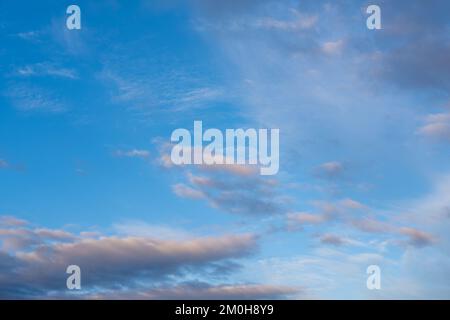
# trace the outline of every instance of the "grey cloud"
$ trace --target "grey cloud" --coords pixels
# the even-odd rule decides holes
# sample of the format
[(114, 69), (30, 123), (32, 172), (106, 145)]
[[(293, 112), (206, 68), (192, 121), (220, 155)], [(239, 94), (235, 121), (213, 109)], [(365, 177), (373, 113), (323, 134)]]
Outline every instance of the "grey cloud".
[[(26, 276), (36, 281), (42, 280), (45, 284), (55, 279), (53, 274), (60, 270), (64, 270), (68, 265), (73, 264), (79, 265), (81, 269), (85, 271), (85, 283), (89, 285), (107, 285), (113, 282), (129, 281), (138, 276), (147, 277), (151, 279), (163, 279), (170, 275), (183, 274), (183, 268), (191, 266), (203, 266), (211, 262), (229, 258), (234, 258), (251, 253), (255, 246), (255, 239), (250, 236), (227, 236), (219, 238), (208, 238), (183, 241), (164, 241), (148, 238), (126, 237), (128, 238), (107, 237), (96, 239), (83, 240), (71, 243), (40, 247), (31, 253), (21, 254), (20, 259), (34, 266)], [(36, 272), (38, 270), (48, 270), (48, 273)]]
[(337, 161), (330, 161), (332, 162), (327, 162), (322, 164), (318, 166), (314, 169), (314, 174), (318, 177), (328, 179), (334, 179), (338, 178), (342, 176), (345, 170), (345, 166), (341, 162)]
[(16, 227), (23, 226), (28, 224), (28, 221), (14, 217), (15, 216), (0, 216), (0, 226)]
[[(434, 245), (437, 241), (437, 237), (432, 234), (410, 226), (405, 226), (399, 225), (399, 221), (394, 221), (386, 218), (379, 215), (370, 208), (352, 199), (344, 199), (333, 203), (325, 202), (318, 202), (315, 204), (318, 209), (317, 213), (301, 212), (295, 212), (287, 214), (285, 219), (286, 227), (282, 230), (291, 231), (301, 231), (306, 225), (324, 228), (335, 224), (345, 227), (350, 227), (354, 230), (369, 234), (376, 234), (385, 238), (390, 244), (394, 244), (400, 246), (408, 245), (417, 248)], [(319, 239), (321, 243), (325, 244), (340, 245), (356, 243), (352, 240), (344, 238), (331, 233), (322, 235)], [(405, 235), (408, 240), (401, 240)]]
[(0, 239), (4, 250), (25, 250), (32, 249), (33, 247), (41, 245), (48, 242), (58, 242), (74, 240), (76, 236), (67, 232), (62, 230), (42, 229), (31, 229), (22, 227), (27, 223), (19, 219), (11, 219), (11, 217), (6, 220), (6, 224), (0, 223), (5, 228), (0, 228)]
[(385, 233), (394, 232), (396, 228), (388, 223), (377, 220), (372, 218), (364, 217), (363, 218), (353, 219), (350, 222), (350, 224), (359, 230), (369, 233)]
[(278, 182), (275, 178), (259, 176), (258, 166), (254, 165), (205, 165), (183, 165), (177, 166), (172, 164), (169, 154), (170, 145), (164, 144), (160, 148), (159, 164), (168, 169), (175, 170), (177, 169), (186, 174), (186, 182), (173, 184), (172, 189), (175, 194), (183, 198), (198, 199), (204, 199), (213, 207), (227, 212), (246, 215), (266, 215), (282, 213), (287, 199), (278, 195)]
[(213, 171), (206, 171), (207, 175), (196, 175), (189, 172), (188, 175), (189, 186), (184, 184), (178, 184), (174, 186), (174, 192), (178, 195), (184, 197), (200, 199), (205, 199), (214, 207), (232, 213), (248, 215), (265, 215), (278, 214), (283, 211), (284, 200), (278, 197), (276, 193), (277, 184), (275, 180), (262, 178), (256, 174), (250, 175), (245, 174), (241, 176), (241, 172), (235, 172), (234, 175)]
[(275, 214), (280, 212), (279, 206), (274, 202), (270, 200), (266, 200), (260, 198), (256, 195), (250, 193), (239, 191), (225, 191), (227, 192), (222, 192), (216, 196), (211, 196), (210, 199), (213, 205), (220, 208), (233, 213), (254, 214), (256, 215), (261, 214)]
[(133, 288), (137, 290), (144, 290), (138, 287), (143, 283), (166, 284), (172, 279), (183, 277), (186, 273), (208, 275), (212, 278), (218, 278), (218, 270), (233, 272), (237, 266), (233, 260), (253, 253), (257, 249), (256, 237), (250, 234), (230, 235), (211, 237), (192, 237), (182, 240), (162, 240), (150, 237), (138, 237), (98, 236), (94, 238), (87, 238), (68, 233), (62, 230), (55, 230), (43, 228), (33, 229), (24, 229), (6, 228), (0, 230), (0, 242), (7, 247), (0, 251), (0, 267), (2, 271), (0, 277), (0, 298), (27, 298), (51, 296), (64, 297), (66, 275), (65, 271), (68, 265), (76, 264), (82, 269), (83, 294), (121, 287)]
[(3, 159), (0, 159), (0, 168), (7, 168), (9, 165), (7, 161)]
[(347, 213), (349, 209), (342, 205), (342, 202), (332, 203), (320, 201), (317, 201), (312, 204), (317, 208), (317, 212), (291, 212), (286, 215), (286, 231), (296, 231), (303, 230), (303, 227), (307, 225), (322, 225), (328, 223), (333, 223), (339, 221), (343, 219)]
[(286, 231), (295, 231), (302, 230), (304, 226), (309, 225), (316, 225), (325, 223), (330, 220), (330, 216), (323, 214), (313, 214), (306, 212), (296, 212), (287, 214)]
[(381, 4), (383, 18), (383, 42), (377, 42), (375, 49), (380, 53), (379, 59), (374, 62), (374, 72), (381, 78), (400, 87), (408, 89), (422, 89), (441, 90), (444, 94), (450, 87), (450, 62), (448, 58), (450, 54), (450, 49), (448, 32), (450, 28), (448, 16), (450, 5), (448, 1), (435, 0), (429, 1), (409, 1), (402, 0), (394, 2), (386, 1)]
[(390, 1), (384, 1), (380, 4), (384, 12), (387, 31), (392, 34), (398, 35), (421, 36), (435, 33), (433, 32), (441, 31), (449, 26), (448, 13), (450, 9), (450, 5), (447, 1), (439, 0), (430, 0), (425, 2), (421, 1), (399, 0), (394, 2)]
[(411, 40), (411, 43), (401, 46), (391, 51), (382, 53), (379, 61), (375, 61), (375, 74), (384, 79), (397, 84), (402, 87), (410, 89), (422, 88), (423, 89), (436, 89), (448, 91), (450, 88), (450, 62), (448, 58), (450, 55), (450, 46), (447, 39), (419, 39)]
[(331, 234), (326, 234), (320, 237), (320, 242), (324, 244), (328, 244), (336, 246), (341, 246), (347, 243), (347, 240), (337, 235)]
[(427, 246), (433, 244), (436, 240), (432, 235), (423, 231), (414, 228), (404, 227), (402, 228), (401, 228), (399, 232), (404, 235), (408, 236), (409, 239), (407, 243), (416, 247), (422, 247)]
[(214, 285), (200, 282), (190, 282), (171, 287), (158, 287), (148, 290), (144, 290), (137, 293), (133, 291), (119, 291), (111, 292), (97, 296), (93, 296), (93, 298), (122, 299), (180, 299), (182, 300), (187, 298), (196, 300), (199, 299), (210, 299), (214, 300), (221, 299), (231, 300), (254, 299), (274, 299), (287, 298), (288, 296), (298, 292), (296, 289), (286, 286), (250, 284)]

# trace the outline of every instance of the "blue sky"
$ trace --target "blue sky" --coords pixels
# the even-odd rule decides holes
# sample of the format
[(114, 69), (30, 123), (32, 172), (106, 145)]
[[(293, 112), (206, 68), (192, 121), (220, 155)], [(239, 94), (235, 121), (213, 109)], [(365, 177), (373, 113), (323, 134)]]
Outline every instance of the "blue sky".
[[(82, 30), (66, 29), (66, 7), (72, 3), (4, 1), (0, 4), (0, 237), (0, 297), (5, 298), (270, 298), (309, 299), (450, 298), (450, 244), (450, 96), (450, 4), (446, 1), (253, 1), (104, 1), (76, 1), (81, 10)], [(192, 130), (194, 120), (202, 120), (204, 128), (280, 128), (280, 172), (274, 176), (261, 176), (246, 168), (190, 166), (176, 167), (169, 162), (171, 132), (179, 127)], [(76, 263), (82, 268), (82, 290), (76, 293), (65, 288), (65, 267)], [(367, 30), (365, 9), (372, 3), (381, 6), (382, 30)], [(366, 289), (366, 266), (379, 264), (382, 274), (382, 290)]]

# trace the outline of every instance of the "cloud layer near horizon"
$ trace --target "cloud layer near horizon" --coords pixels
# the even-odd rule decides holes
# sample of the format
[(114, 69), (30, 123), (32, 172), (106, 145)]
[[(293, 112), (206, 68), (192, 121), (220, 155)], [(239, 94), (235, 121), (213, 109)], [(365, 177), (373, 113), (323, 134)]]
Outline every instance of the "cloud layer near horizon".
[(66, 268), (70, 265), (78, 265), (82, 271), (82, 285), (84, 297), (145, 298), (153, 299), (172, 298), (179, 298), (190, 289), (190, 296), (197, 298), (220, 297), (234, 298), (243, 297), (252, 298), (277, 297), (296, 292), (293, 288), (241, 283), (223, 284), (193, 283), (183, 278), (187, 275), (197, 274), (201, 280), (208, 274), (219, 279), (228, 272), (232, 273), (236, 265), (233, 261), (252, 255), (257, 247), (257, 238), (250, 234), (216, 236), (212, 237), (192, 237), (182, 240), (157, 239), (150, 234), (146, 236), (125, 236), (105, 235), (89, 232), (72, 233), (57, 229), (32, 228), (26, 221), (7, 216), (1, 218), (0, 239), (2, 246), (0, 264), (0, 298), (77, 298), (66, 289)]

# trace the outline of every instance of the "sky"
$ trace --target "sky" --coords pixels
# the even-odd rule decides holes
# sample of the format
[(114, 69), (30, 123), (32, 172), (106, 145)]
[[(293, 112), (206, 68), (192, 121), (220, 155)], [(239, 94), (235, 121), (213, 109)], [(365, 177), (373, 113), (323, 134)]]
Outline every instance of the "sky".
[[(450, 299), (450, 2), (445, 0), (343, 1), (197, 0), (157, 0), (41, 1), (5, 0), (0, 3), (0, 261), (0, 299), (435, 299)], [(263, 176), (247, 165), (174, 165), (170, 160), (172, 131), (182, 127), (192, 131), (195, 120), (202, 121), (204, 128), (276, 128), (280, 130), (280, 167), (277, 175)], [(77, 264), (81, 270), (81, 290), (66, 289), (66, 267)], [(366, 8), (373, 3), (381, 7), (381, 30), (368, 30)], [(66, 8), (73, 3), (81, 8), (81, 30), (68, 30)], [(370, 264), (381, 269), (381, 289), (369, 290), (366, 284)]]

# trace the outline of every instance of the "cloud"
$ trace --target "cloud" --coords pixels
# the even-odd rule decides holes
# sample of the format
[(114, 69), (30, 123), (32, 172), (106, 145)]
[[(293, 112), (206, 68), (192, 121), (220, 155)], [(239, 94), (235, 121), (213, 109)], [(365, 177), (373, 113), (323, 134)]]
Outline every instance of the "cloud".
[(149, 114), (182, 111), (188, 111), (192, 109), (205, 108), (214, 102), (227, 100), (222, 88), (207, 74), (201, 74), (193, 67), (189, 67), (190, 63), (182, 64), (178, 57), (174, 57), (172, 52), (159, 52), (165, 50), (147, 46), (149, 39), (145, 36), (120, 46), (116, 46), (103, 56), (102, 70), (96, 75), (109, 90), (112, 102), (123, 105), (128, 109), (143, 117)]
[(33, 229), (23, 227), (28, 224), (28, 222), (14, 217), (6, 216), (0, 222), (0, 239), (4, 250), (29, 250), (45, 243), (54, 242), (62, 242), (76, 239), (76, 236), (62, 230), (40, 229), (39, 228)]
[(259, 175), (249, 176), (238, 172), (233, 175), (221, 172), (209, 171), (207, 175), (201, 175), (188, 172), (188, 182), (192, 187), (187, 188), (183, 185), (178, 187), (178, 194), (181, 195), (180, 191), (184, 191), (182, 195), (189, 195), (205, 198), (212, 207), (231, 213), (249, 215), (271, 215), (281, 213), (284, 204), (284, 200), (276, 194), (277, 185), (276, 180), (258, 176)]
[(28, 224), (28, 221), (14, 217), (15, 216), (0, 216), (0, 226), (13, 227), (19, 227), (24, 226)]
[(336, 246), (340, 246), (344, 245), (348, 243), (346, 239), (341, 237), (337, 235), (331, 234), (325, 234), (320, 237), (320, 242), (323, 244), (328, 244)]
[(224, 210), (233, 213), (241, 214), (260, 215), (275, 214), (280, 212), (280, 208), (278, 206), (275, 202), (271, 201), (264, 200), (253, 194), (240, 191), (224, 191), (216, 196), (209, 197), (213, 206)]
[[(254, 176), (258, 174), (259, 169), (257, 165), (241, 164), (225, 164), (227, 160), (225, 156), (223, 160), (224, 164), (215, 164), (217, 163), (209, 164), (205, 164), (193, 165), (198, 169), (209, 172), (210, 174), (214, 174), (216, 172), (220, 174), (223, 173), (230, 174), (234, 176), (239, 176), (244, 178), (249, 177), (250, 179)], [(203, 161), (212, 163), (213, 159), (209, 159), (209, 154), (208, 156), (204, 155), (203, 157)], [(200, 150), (196, 150), (193, 152), (203, 152)]]
[(228, 164), (213, 164), (211, 165), (199, 165), (200, 168), (204, 170), (209, 170), (222, 171), (241, 176), (250, 176), (255, 174), (258, 170), (257, 166), (253, 165)]
[[(304, 292), (296, 298), (323, 299), (332, 299), (336, 297), (340, 299), (364, 299), (371, 298), (371, 292), (367, 289), (365, 285), (367, 277), (366, 270), (367, 266), (373, 264), (385, 266), (390, 262), (388, 258), (384, 256), (372, 251), (363, 250), (357, 253), (347, 251), (345, 247), (337, 245), (331, 246), (315, 248), (312, 252), (303, 254), (293, 254), (287, 257), (274, 257), (262, 259), (254, 266), (254, 270), (265, 277), (269, 278), (275, 283), (284, 284), (293, 287), (297, 286), (304, 288)], [(382, 277), (386, 277), (387, 270), (381, 269), (385, 272)]]
[[(243, 164), (236, 164), (234, 160), (226, 156), (226, 151), (222, 150), (216, 150), (217, 154), (213, 159), (211, 154), (205, 154), (202, 147), (185, 147), (186, 151), (190, 152), (194, 159), (197, 155), (203, 159), (203, 164), (178, 165), (174, 165), (171, 159), (171, 152), (174, 144), (166, 143), (165, 144), (159, 144), (160, 154), (158, 161), (160, 164), (166, 168), (182, 168), (186, 169), (188, 167), (204, 171), (209, 174), (215, 174), (228, 173), (234, 176), (250, 177), (258, 175), (260, 171), (259, 165)], [(222, 162), (222, 164), (217, 164), (216, 161)], [(231, 163), (233, 164), (226, 164)]]
[(122, 291), (118, 290), (113, 292), (109, 292), (104, 294), (91, 296), (91, 298), (112, 299), (152, 299), (182, 300), (187, 298), (195, 300), (224, 300), (267, 299), (283, 299), (297, 292), (299, 290), (286, 286), (266, 285), (244, 284), (220, 285), (211, 285), (207, 283), (197, 282), (192, 282), (170, 287), (155, 288), (139, 292), (131, 291)]
[(138, 237), (102, 237), (98, 239), (82, 239), (75, 242), (41, 246), (36, 251), (20, 254), (20, 259), (43, 269), (57, 270), (71, 264), (76, 264), (89, 273), (86, 284), (95, 285), (107, 279), (127, 277), (134, 275), (144, 274), (150, 276), (163, 276), (180, 272), (182, 267), (201, 265), (211, 262), (233, 257), (237, 257), (251, 253), (255, 246), (255, 239), (249, 235), (231, 236), (198, 238), (180, 241)]
[(125, 151), (121, 150), (117, 150), (115, 153), (115, 155), (119, 157), (138, 158), (149, 158), (150, 156), (150, 152), (146, 150), (140, 149), (133, 149), (131, 150)]
[[(423, 252), (412, 260), (428, 273), (426, 259), (444, 274), (448, 267), (448, 248), (445, 240), (449, 219), (448, 186), (434, 198), (415, 206), (383, 210), (400, 191), (403, 198), (417, 189), (403, 172), (428, 172), (410, 164), (415, 154), (404, 152), (408, 141), (403, 140), (402, 126), (412, 127), (415, 106), (430, 93), (448, 92), (448, 32), (448, 5), (438, 1), (423, 4), (400, 0), (382, 7), (387, 19), (381, 32), (361, 31), (365, 28), (363, 15), (358, 19), (361, 7), (353, 2), (323, 6), (314, 1), (275, 4), (262, 1), (205, 1), (194, 3), (216, 28), (208, 38), (216, 44), (214, 61), (225, 61), (232, 88), (224, 89), (203, 76), (192, 78), (196, 74), (182, 68), (191, 66), (183, 60), (179, 65), (170, 57), (159, 52), (135, 50), (150, 42), (147, 38), (114, 53), (115, 58), (101, 59), (104, 68), (101, 74), (114, 100), (133, 107), (167, 106), (169, 111), (209, 104), (240, 91), (239, 115), (249, 116), (250, 122), (269, 126), (281, 124), (286, 151), (284, 164), (293, 163), (285, 169), (296, 178), (303, 179), (304, 169), (315, 165), (314, 159), (345, 159), (363, 164), (358, 176), (384, 182), (374, 194), (360, 196), (380, 207), (370, 208), (352, 199), (322, 201), (324, 205), (304, 208), (287, 216), (288, 223), (316, 228), (325, 249), (332, 243), (343, 249), (342, 230), (376, 250), (381, 243), (403, 243), (407, 253)], [(178, 175), (172, 190), (177, 196), (202, 199), (220, 210), (244, 214), (270, 214), (286, 212), (282, 198), (279, 194), (286, 182), (256, 178), (247, 166), (192, 167), (179, 169), (186, 175)], [(138, 236), (131, 230), (126, 234), (102, 234), (85, 240), (85, 232), (67, 240), (62, 230), (50, 230), (20, 226), (15, 230), (3, 231), (3, 245), (11, 251), (38, 252), (36, 256), (65, 261), (64, 251), (74, 247), (98, 247), (113, 255), (114, 250), (143, 253), (138, 249), (148, 243), (141, 238), (157, 239), (155, 248), (171, 239), (178, 245), (182, 242), (166, 229), (148, 227)], [(359, 287), (364, 287), (365, 265), (353, 263), (380, 261), (373, 252), (343, 257), (336, 252), (328, 251), (328, 265), (315, 256), (299, 260), (296, 267), (311, 266), (306, 277), (302, 268), (274, 270), (274, 265), (269, 263), (267, 278), (285, 276), (289, 282), (294, 278), (307, 282), (317, 276), (323, 279), (312, 286), (333, 290), (337, 286), (334, 297), (346, 296), (346, 284), (355, 279)], [(194, 289), (195, 285), (166, 285), (141, 288), (135, 291), (154, 297), (158, 295), (173, 296), (190, 288), (193, 295), (214, 295), (214, 287), (220, 294), (239, 285), (227, 284)], [(4, 277), (0, 271), (1, 288), (18, 289), (8, 277), (13, 271), (30, 269), (21, 252), (16, 255), (0, 254), (0, 269), (7, 270)], [(439, 114), (430, 116), (419, 132), (423, 136), (447, 140), (448, 117)], [(335, 161), (318, 166), (317, 177), (337, 181), (348, 172), (347, 165)], [(33, 65), (25, 65), (21, 71), (23, 78), (46, 72)], [(107, 291), (111, 282), (133, 287), (125, 293), (134, 293), (134, 281), (116, 282), (102, 279), (97, 282)], [(320, 199), (309, 191), (295, 193), (300, 205), (308, 205), (308, 198)], [(178, 275), (195, 266), (179, 263), (168, 276)], [(308, 10), (303, 19), (290, 14), (293, 5)], [(122, 157), (148, 157), (142, 153), (124, 150)], [(404, 106), (412, 116), (404, 118), (399, 106)], [(388, 91), (371, 86), (372, 82), (387, 86)], [(394, 256), (400, 250), (387, 248), (386, 254)], [(375, 159), (381, 155), (385, 158), (381, 168)], [(168, 278), (148, 276), (150, 282)], [(376, 77), (364, 71), (373, 67)], [(161, 161), (171, 167), (166, 154)], [(286, 246), (286, 250), (299, 250), (298, 246)], [(218, 261), (198, 263), (203, 267)], [(352, 7), (345, 15), (335, 14)], [(129, 55), (130, 51), (139, 52), (142, 56)], [(392, 83), (407, 91), (393, 89)], [(334, 59), (345, 48), (346, 54)], [(57, 98), (49, 91), (46, 98)], [(195, 236), (189, 235), (182, 239), (188, 241)], [(368, 55), (375, 56), (373, 60), (364, 59)], [(203, 69), (194, 64), (193, 71)], [(106, 272), (117, 278), (118, 273)]]
[(431, 40), (427, 39), (423, 39), (416, 37), (411, 43), (401, 46), (393, 51), (383, 54), (376, 70), (377, 74), (387, 80), (407, 89), (416, 89), (418, 88), (447, 90), (450, 86), (450, 63), (447, 58), (450, 54), (450, 46), (447, 44), (435, 39)]
[(262, 19), (254, 23), (256, 26), (262, 28), (272, 29), (286, 31), (291, 31), (302, 30), (311, 28), (316, 25), (317, 21), (317, 16), (311, 16), (307, 17), (301, 17), (296, 20), (291, 21), (281, 20), (276, 19), (269, 17)]
[(354, 218), (355, 214), (359, 215), (369, 209), (364, 205), (357, 201), (352, 199), (347, 198), (335, 202), (319, 201), (314, 201), (313, 204), (317, 212), (313, 213), (307, 212), (293, 212), (286, 214), (288, 229), (292, 231), (297, 230), (306, 225), (313, 225), (320, 226), (329, 223), (346, 223)]
[[(348, 198), (334, 202), (315, 201), (314, 205), (317, 209), (316, 213), (302, 212), (294, 212), (288, 213), (285, 217), (285, 230), (290, 232), (295, 231), (303, 231), (305, 226), (309, 226), (314, 229), (323, 234), (320, 238), (321, 244), (345, 245), (350, 244), (357, 245), (368, 244), (374, 241), (382, 246), (391, 245), (405, 249), (405, 244), (417, 248), (428, 246), (436, 245), (437, 241), (437, 236), (413, 226), (419, 221), (402, 221), (396, 212), (390, 212), (386, 213), (376, 209), (368, 207), (357, 201)], [(360, 238), (362, 241), (353, 240), (349, 238), (344, 238), (335, 234), (336, 229), (340, 231), (344, 230), (355, 239)], [(439, 219), (444, 221), (446, 214), (444, 212)], [(367, 235), (376, 236), (376, 239), (371, 238), (367, 238)], [(407, 241), (403, 240), (404, 236), (408, 237)], [(441, 209), (445, 210), (446, 206), (442, 206)], [(420, 206), (413, 211), (419, 210)], [(405, 208), (404, 210), (414, 210)], [(430, 227), (425, 225), (425, 229)]]
[(326, 216), (322, 215), (313, 214), (302, 212), (298, 212), (300, 213), (292, 213), (288, 214), (288, 219), (297, 222), (301, 224), (319, 224), (324, 222), (328, 220)]
[[(159, 79), (154, 79), (155, 75), (150, 73), (148, 77), (142, 75), (143, 71), (141, 71), (136, 74), (131, 73), (127, 74), (123, 71), (115, 71), (104, 68), (100, 76), (103, 81), (108, 85), (112, 85), (114, 89), (112, 99), (115, 102), (127, 104), (133, 109), (140, 110), (150, 110), (153, 108), (159, 108), (162, 110), (168, 108), (173, 111), (180, 111), (192, 108), (198, 108), (212, 102), (223, 98), (222, 89), (214, 87), (197, 87), (193, 85), (187, 89), (178, 88), (179, 83), (183, 81), (183, 75), (179, 75), (172, 71), (168, 71), (175, 74), (161, 75)], [(180, 79), (175, 78), (180, 77)]]
[(17, 171), (18, 172), (22, 172), (26, 170), (26, 166), (22, 165), (24, 164), (16, 163), (11, 163), (11, 162), (4, 159), (0, 158), (0, 169)]
[(15, 70), (15, 74), (22, 77), (29, 77), (36, 76), (34, 77), (51, 76), (60, 78), (73, 79), (78, 79), (77, 73), (74, 69), (64, 68), (52, 63), (46, 62), (39, 63), (28, 65), (22, 66), (24, 67), (19, 67)]
[(35, 234), (43, 239), (53, 240), (62, 241), (66, 241), (75, 239), (76, 237), (72, 234), (66, 231), (62, 230), (58, 230), (43, 228), (38, 228), (34, 230)]
[(394, 232), (396, 228), (388, 223), (377, 220), (373, 218), (367, 217), (363, 217), (361, 218), (353, 219), (350, 221), (351, 225), (360, 230), (369, 233), (387, 233)]
[[(232, 213), (246, 215), (272, 215), (281, 213), (286, 202), (286, 198), (277, 194), (278, 184), (277, 180), (270, 177), (264, 177), (259, 175), (259, 168), (255, 165), (225, 165), (215, 164), (209, 165), (205, 164), (199, 165), (173, 165), (169, 153), (171, 144), (163, 144), (160, 148), (161, 155), (158, 160), (158, 163), (168, 169), (175, 170), (177, 169), (185, 173), (186, 181), (182, 183), (177, 183), (173, 185), (172, 189), (175, 194), (183, 198), (200, 199), (206, 200), (213, 208)], [(201, 148), (193, 148), (191, 153), (201, 152)]]
[(19, 84), (11, 84), (3, 93), (3, 95), (10, 99), (13, 105), (19, 110), (25, 112), (38, 112), (60, 113), (66, 110), (60, 98), (56, 97), (54, 93), (44, 88), (31, 84), (17, 83)]
[(41, 37), (41, 32), (39, 31), (29, 31), (25, 32), (21, 32), (16, 34), (16, 36), (24, 40), (31, 41), (35, 41), (39, 40), (40, 35)]
[(9, 164), (6, 160), (0, 159), (0, 169), (2, 168), (6, 168), (10, 165)]
[(450, 142), (450, 113), (441, 113), (437, 114), (432, 114), (426, 117), (426, 124), (419, 129), (418, 132), (422, 136), (434, 139), (443, 141)]
[(367, 209), (367, 207), (363, 204), (359, 202), (352, 199), (347, 198), (340, 201), (340, 205), (345, 208), (353, 210), (360, 210)]
[(194, 0), (193, 4), (197, 10), (198, 10), (204, 15), (213, 17), (228, 16), (233, 16), (253, 11), (259, 9), (257, 8), (271, 2), (270, 0), (240, 0), (220, 1), (198, 0)]
[[(448, 59), (450, 52), (448, 33), (439, 33), (439, 30), (448, 30), (448, 19), (444, 17), (444, 13), (450, 9), (449, 3), (435, 0), (425, 3), (417, 1), (412, 5), (406, 1), (398, 1), (384, 4), (384, 13), (389, 10), (403, 13), (393, 16), (386, 30), (386, 35), (390, 41), (396, 41), (395, 45), (384, 48), (379, 62), (375, 65), (378, 73), (382, 78), (403, 88), (411, 90), (418, 89), (429, 89), (443, 93), (450, 88), (450, 63)], [(420, 21), (420, 25), (411, 24), (411, 20)]]
[(178, 196), (184, 198), (197, 199), (201, 199), (205, 198), (205, 197), (204, 193), (200, 191), (180, 183), (181, 184), (177, 184), (172, 187), (174, 193)]
[[(17, 228), (13, 219), (7, 218), (12, 226), (0, 229), (0, 240), (4, 248), (0, 252), (0, 292), (1, 298), (66, 297), (65, 280), (67, 266), (73, 264), (80, 266), (82, 273), (83, 292), (72, 297), (87, 297), (95, 293), (99, 295), (119, 287), (126, 288), (137, 295), (150, 297), (148, 284), (160, 286), (161, 290), (172, 287), (171, 279), (182, 279), (187, 275), (197, 274), (201, 279), (217, 268), (228, 268), (226, 262), (253, 254), (257, 247), (256, 237), (250, 234), (198, 237), (186, 234), (182, 239), (158, 238), (151, 234), (137, 236), (123, 235), (111, 235), (97, 234), (89, 236), (85, 233), (73, 234), (63, 230), (43, 228)], [(239, 294), (263, 294), (263, 290), (258, 291), (258, 287), (245, 291), (243, 286), (242, 291), (227, 290), (225, 285), (222, 290), (218, 289), (217, 294), (229, 292), (230, 296)], [(275, 289), (266, 294), (283, 293)], [(158, 292), (157, 290), (152, 293), (153, 298)], [(211, 286), (212, 293), (216, 289)], [(149, 229), (154, 234), (155, 229)]]
[(401, 208), (402, 213), (396, 218), (403, 226), (396, 231), (403, 237), (398, 243), (405, 249), (404, 253), (398, 260), (399, 269), (398, 274), (404, 275), (398, 279), (392, 279), (393, 283), (390, 290), (385, 293), (397, 298), (407, 297), (431, 299), (446, 299), (450, 293), (449, 283), (441, 280), (450, 278), (450, 239), (448, 231), (450, 226), (450, 220), (447, 213), (450, 206), (450, 174), (441, 172), (431, 180), (431, 185), (428, 192), (424, 195), (402, 203)]
[(408, 243), (416, 247), (421, 247), (430, 245), (434, 243), (435, 239), (432, 235), (422, 231), (416, 229), (414, 228), (404, 227), (400, 229), (400, 233), (409, 237), (409, 239)]
[(60, 47), (56, 50), (60, 51), (62, 48), (64, 53), (79, 57), (85, 55), (94, 47), (94, 43), (98, 44), (102, 39), (100, 34), (93, 34), (91, 29), (83, 27), (83, 32), (75, 32), (64, 27), (60, 27), (65, 25), (65, 16), (60, 16), (57, 18), (53, 18), (49, 27), (45, 31), (46, 35), (50, 36), (52, 41)]
[(123, 222), (112, 225), (117, 234), (123, 236), (151, 237), (166, 240), (187, 240), (193, 237), (193, 235), (185, 230), (171, 226), (165, 225), (160, 225), (150, 224), (143, 221), (138, 221), (131, 220)]
[(340, 177), (343, 173), (345, 168), (344, 166), (341, 162), (335, 161), (331, 161), (333, 162), (327, 162), (320, 165), (315, 168), (315, 172), (316, 176), (323, 178), (330, 179), (332, 179)]
[(341, 53), (344, 47), (344, 41), (342, 40), (338, 40), (336, 41), (330, 41), (323, 43), (321, 48), (323, 52), (329, 55), (333, 55)]

